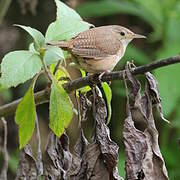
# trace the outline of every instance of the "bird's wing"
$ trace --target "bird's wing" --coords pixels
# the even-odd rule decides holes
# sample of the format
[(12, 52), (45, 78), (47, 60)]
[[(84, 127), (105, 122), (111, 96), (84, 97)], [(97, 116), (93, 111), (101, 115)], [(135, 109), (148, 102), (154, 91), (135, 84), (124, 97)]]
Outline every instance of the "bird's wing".
[(118, 50), (119, 50), (121, 45), (119, 42), (118, 38), (115, 36), (114, 36), (113, 32), (108, 29), (106, 30), (99, 28), (94, 28), (79, 34), (77, 37), (72, 40), (73, 45), (71, 50), (73, 54), (81, 57), (88, 58), (98, 59), (102, 59), (105, 57), (116, 54)]

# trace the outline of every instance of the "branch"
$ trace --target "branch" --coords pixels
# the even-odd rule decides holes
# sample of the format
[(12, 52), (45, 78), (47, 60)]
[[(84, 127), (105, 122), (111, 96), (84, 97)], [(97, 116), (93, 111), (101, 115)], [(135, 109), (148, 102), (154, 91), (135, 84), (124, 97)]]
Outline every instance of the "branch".
[[(180, 63), (180, 54), (179, 56), (171, 57), (166, 59), (158, 60), (160, 61), (155, 61), (146, 65), (140, 66), (131, 71), (133, 75), (143, 74), (146, 72), (151, 71), (155, 69), (159, 68), (173, 64), (178, 63)], [(88, 85), (91, 83), (92, 83), (92, 79), (95, 84), (99, 83), (99, 81), (93, 79), (93, 75), (91, 75), (83, 78), (79, 78), (72, 81), (64, 84), (63, 86), (65, 90), (69, 93), (73, 91)], [(5, 117), (9, 115), (13, 115), (19, 102), (20, 102), (22, 98), (17, 100), (16, 100), (8, 104), (4, 105), (0, 107), (0, 117)], [(42, 104), (48, 102), (49, 100), (50, 91), (44, 90), (43, 90), (36, 93), (35, 94), (35, 99), (36, 105)], [(117, 72), (113, 72), (105, 74), (102, 78), (102, 81), (105, 82), (117, 80), (122, 80), (123, 78), (123, 71), (115, 71)]]

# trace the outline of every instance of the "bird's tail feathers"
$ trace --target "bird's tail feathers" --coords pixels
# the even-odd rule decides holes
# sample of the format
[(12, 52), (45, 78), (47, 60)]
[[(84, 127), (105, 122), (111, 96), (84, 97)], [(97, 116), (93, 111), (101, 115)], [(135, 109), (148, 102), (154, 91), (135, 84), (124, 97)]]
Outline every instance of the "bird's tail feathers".
[(57, 46), (61, 48), (70, 48), (70, 42), (68, 41), (52, 41), (46, 44), (49, 44), (47, 45)]

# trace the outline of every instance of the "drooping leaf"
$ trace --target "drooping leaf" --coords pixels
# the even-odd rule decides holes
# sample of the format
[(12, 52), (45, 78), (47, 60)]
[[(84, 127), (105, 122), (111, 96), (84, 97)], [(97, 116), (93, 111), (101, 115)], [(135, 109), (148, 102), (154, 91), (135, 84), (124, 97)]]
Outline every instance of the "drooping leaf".
[(18, 129), (19, 135), (19, 145), (20, 149), (25, 146), (30, 139), (33, 133), (35, 126), (36, 106), (35, 108), (34, 94), (33, 89), (34, 91), (34, 83), (36, 82), (33, 82), (26, 93), (22, 100), (19, 104), (17, 108), (15, 116), (15, 120), (19, 127), (19, 131)]
[(0, 81), (1, 85), (4, 87), (8, 88), (14, 86), (14, 87), (21, 83), (23, 83), (28, 80), (30, 79), (41, 70), (42, 65), (41, 60), (38, 54), (33, 53), (29, 51), (22, 50), (20, 51), (15, 51), (11, 52), (4, 56), (4, 57), (2, 60), (1, 67), (1, 71), (2, 75)]
[(63, 179), (67, 179), (67, 171), (70, 169), (72, 160), (71, 154), (69, 150), (69, 139), (68, 137), (64, 132), (60, 138), (56, 137), (51, 131), (48, 136), (48, 139), (46, 149), (44, 155), (44, 161), (43, 159), (44, 164), (44, 168), (43, 177), (46, 179), (58, 180)]
[(21, 151), (19, 160), (17, 169), (17, 173), (16, 178), (15, 180), (27, 179), (31, 179), (34, 180), (38, 178), (38, 169), (36, 165), (36, 160), (33, 156), (32, 150), (30, 145), (28, 143)]
[(38, 49), (44, 46), (45, 44), (45, 39), (42, 33), (39, 31), (35, 29), (28, 26), (18, 25), (14, 25), (17, 26), (23, 29), (29, 33), (33, 38), (35, 43), (35, 48)]
[(44, 57), (44, 61), (47, 66), (60, 60), (64, 60), (64, 56), (63, 52), (59, 47), (53, 46), (48, 46), (46, 51), (45, 52)]
[[(153, 81), (149, 75), (148, 80), (149, 87), (147, 84), (145, 90), (143, 97), (141, 94), (141, 85), (139, 81), (132, 74), (126, 65), (126, 74), (129, 81), (128, 86), (126, 80), (125, 81), (127, 100), (127, 117), (125, 121), (123, 132), (123, 136), (125, 145), (126, 161), (126, 168), (125, 166), (126, 174), (126, 179), (152, 179), (150, 178), (156, 179), (160, 179), (169, 180), (164, 160), (161, 154), (158, 142), (158, 132), (155, 125), (153, 114), (153, 107), (152, 90), (158, 97), (156, 90), (157, 92), (157, 84)], [(136, 122), (136, 126), (134, 125)]]
[(50, 127), (57, 136), (60, 137), (64, 131), (65, 128), (67, 128), (72, 118), (73, 112), (73, 106), (71, 101), (67, 93), (60, 84), (58, 84), (56, 80), (53, 80), (51, 87), (50, 102), (50, 120), (49, 125)]
[(60, 20), (56, 20), (56, 21), (50, 24), (47, 30), (45, 37), (47, 42), (49, 41), (66, 40), (70, 39), (75, 36), (79, 34), (79, 33), (88, 29), (92, 26), (92, 25), (84, 21), (71, 18), (67, 17), (65, 17)]
[(82, 20), (82, 19), (78, 13), (76, 11), (69, 7), (65, 4), (59, 0), (55, 0), (56, 6), (57, 6), (57, 10), (56, 19), (60, 19), (60, 20), (64, 18), (74, 19), (78, 20)]
[[(107, 169), (108, 169), (108, 173), (111, 178), (112, 176), (112, 179), (116, 180), (120, 179), (120, 175), (119, 177), (117, 169), (118, 157), (118, 145), (114, 142), (111, 140), (110, 135), (109, 129), (106, 124), (107, 110), (106, 105), (104, 99), (100, 96), (99, 95), (97, 91), (95, 93), (95, 99), (96, 99), (94, 107), (95, 109), (95, 113), (93, 113), (93, 116), (96, 123), (95, 130), (93, 137), (95, 137), (95, 142), (98, 144), (100, 151), (101, 154)], [(95, 174), (99, 172), (98, 168)]]
[(152, 97), (153, 105), (157, 105), (160, 115), (160, 116), (162, 119), (163, 120), (169, 123), (169, 121), (165, 119), (163, 113), (162, 114), (161, 98), (159, 93), (158, 82), (155, 77), (154, 77), (152, 73), (149, 72), (145, 73), (145, 76), (147, 81), (147, 85), (149, 89), (149, 92), (151, 99)]
[(111, 119), (112, 111), (111, 107), (112, 93), (111, 89), (107, 83), (105, 82), (103, 83), (102, 84), (103, 90), (105, 94), (106, 98), (107, 105), (108, 111), (107, 123), (108, 125)]

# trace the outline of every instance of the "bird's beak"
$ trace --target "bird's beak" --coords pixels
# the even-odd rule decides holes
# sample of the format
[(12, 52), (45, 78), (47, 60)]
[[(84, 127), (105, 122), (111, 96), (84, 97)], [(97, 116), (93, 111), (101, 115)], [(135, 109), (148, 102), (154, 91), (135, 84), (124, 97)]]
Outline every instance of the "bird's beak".
[(135, 34), (134, 33), (133, 38), (146, 38), (146, 36), (138, 34)]

